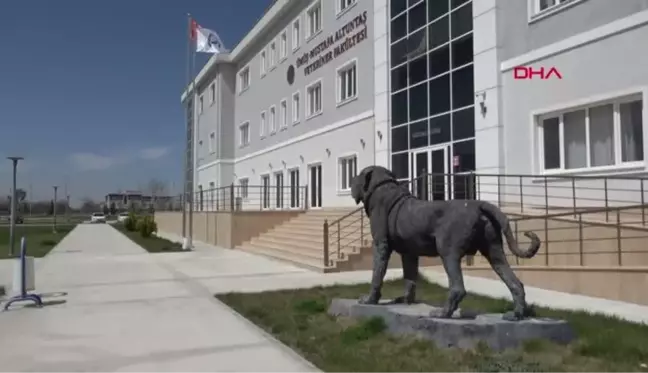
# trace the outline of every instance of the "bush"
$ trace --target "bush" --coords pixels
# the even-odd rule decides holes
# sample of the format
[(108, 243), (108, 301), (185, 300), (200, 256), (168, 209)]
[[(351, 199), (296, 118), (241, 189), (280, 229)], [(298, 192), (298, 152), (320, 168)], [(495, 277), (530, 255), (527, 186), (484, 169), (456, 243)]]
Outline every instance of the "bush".
[(132, 212), (131, 212), (124, 222), (124, 227), (127, 231), (132, 232), (136, 231), (137, 229), (138, 219), (136, 215)]
[(151, 236), (152, 234), (157, 232), (157, 225), (154, 220), (153, 216), (146, 216), (142, 218), (137, 222), (137, 229), (140, 233), (142, 237), (147, 238)]

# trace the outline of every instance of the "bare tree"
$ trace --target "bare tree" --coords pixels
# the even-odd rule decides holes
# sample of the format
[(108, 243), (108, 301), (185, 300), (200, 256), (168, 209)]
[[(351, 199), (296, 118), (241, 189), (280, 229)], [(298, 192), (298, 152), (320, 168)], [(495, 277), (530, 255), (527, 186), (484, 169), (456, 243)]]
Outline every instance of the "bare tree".
[(90, 198), (87, 197), (82, 200), (81, 211), (81, 212), (85, 213), (89, 213), (96, 212), (100, 210), (100, 206), (96, 203)]
[(148, 182), (147, 186), (147, 190), (151, 195), (151, 196), (155, 197), (164, 195), (166, 193), (167, 187), (166, 183), (160, 180), (153, 178)]

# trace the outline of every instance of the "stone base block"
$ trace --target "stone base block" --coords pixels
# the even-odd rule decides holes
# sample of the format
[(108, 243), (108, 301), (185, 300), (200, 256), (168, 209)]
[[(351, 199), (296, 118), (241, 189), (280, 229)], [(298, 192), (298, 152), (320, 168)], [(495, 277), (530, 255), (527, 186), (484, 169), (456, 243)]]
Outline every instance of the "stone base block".
[(561, 344), (567, 344), (575, 338), (575, 334), (569, 324), (563, 320), (544, 318), (531, 318), (514, 322), (503, 320), (502, 314), (481, 314), (457, 311), (451, 319), (434, 318), (429, 316), (432, 312), (438, 312), (438, 308), (427, 304), (421, 303), (411, 305), (391, 304), (387, 300), (378, 305), (363, 305), (352, 299), (333, 299), (328, 311), (332, 316), (343, 316), (355, 318), (383, 317), (389, 332), (398, 335), (411, 335), (432, 341), (436, 346), (443, 348), (454, 347), (464, 349), (472, 349), (481, 341), (495, 351), (518, 347), (524, 342), (530, 340), (547, 340)]

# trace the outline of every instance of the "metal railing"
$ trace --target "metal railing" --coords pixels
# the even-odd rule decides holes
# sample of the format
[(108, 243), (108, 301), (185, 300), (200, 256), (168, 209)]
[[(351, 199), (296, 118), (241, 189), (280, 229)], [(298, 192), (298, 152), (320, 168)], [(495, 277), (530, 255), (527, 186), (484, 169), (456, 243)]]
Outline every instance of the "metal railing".
[[(620, 231), (622, 226), (646, 227), (646, 221), (646, 178), (640, 177), (612, 176), (549, 176), (463, 173), (465, 174), (426, 174), (412, 180), (403, 181), (402, 185), (418, 198), (426, 200), (473, 199), (485, 200), (493, 203), (511, 215), (522, 215), (522, 217), (513, 219), (514, 224), (518, 224), (519, 219), (542, 219), (544, 234), (548, 236), (549, 222), (553, 219), (577, 219), (596, 220), (592, 222), (581, 222), (581, 224), (612, 223)], [(325, 220), (323, 229), (324, 241), (324, 264), (328, 266), (332, 265), (331, 257), (343, 258), (345, 252), (352, 252), (371, 243), (371, 238), (367, 227), (368, 221), (362, 208), (358, 208), (346, 215), (331, 222)], [(579, 246), (586, 241), (580, 240)]]
[[(308, 187), (260, 185), (233, 185), (199, 191), (192, 194), (193, 208), (194, 212), (227, 211), (254, 211), (299, 210), (306, 210), (308, 205)], [(182, 211), (183, 206), (190, 206), (182, 202), (182, 196), (178, 196), (166, 206), (161, 207), (158, 211)]]

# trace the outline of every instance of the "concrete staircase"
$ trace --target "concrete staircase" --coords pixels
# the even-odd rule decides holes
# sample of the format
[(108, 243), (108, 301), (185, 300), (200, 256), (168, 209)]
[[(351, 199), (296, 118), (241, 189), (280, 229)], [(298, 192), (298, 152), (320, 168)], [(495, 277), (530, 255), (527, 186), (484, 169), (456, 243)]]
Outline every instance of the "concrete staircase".
[[(362, 217), (355, 208), (329, 208), (317, 210), (309, 210), (235, 248), (245, 251), (270, 257), (313, 270), (324, 272), (331, 272), (360, 269), (357, 263), (361, 258), (361, 249), (360, 234), (362, 230), (364, 238), (369, 237), (369, 222), (366, 216)], [(324, 257), (324, 221), (329, 221), (329, 261), (325, 264)], [(347, 217), (337, 223), (339, 219)]]

